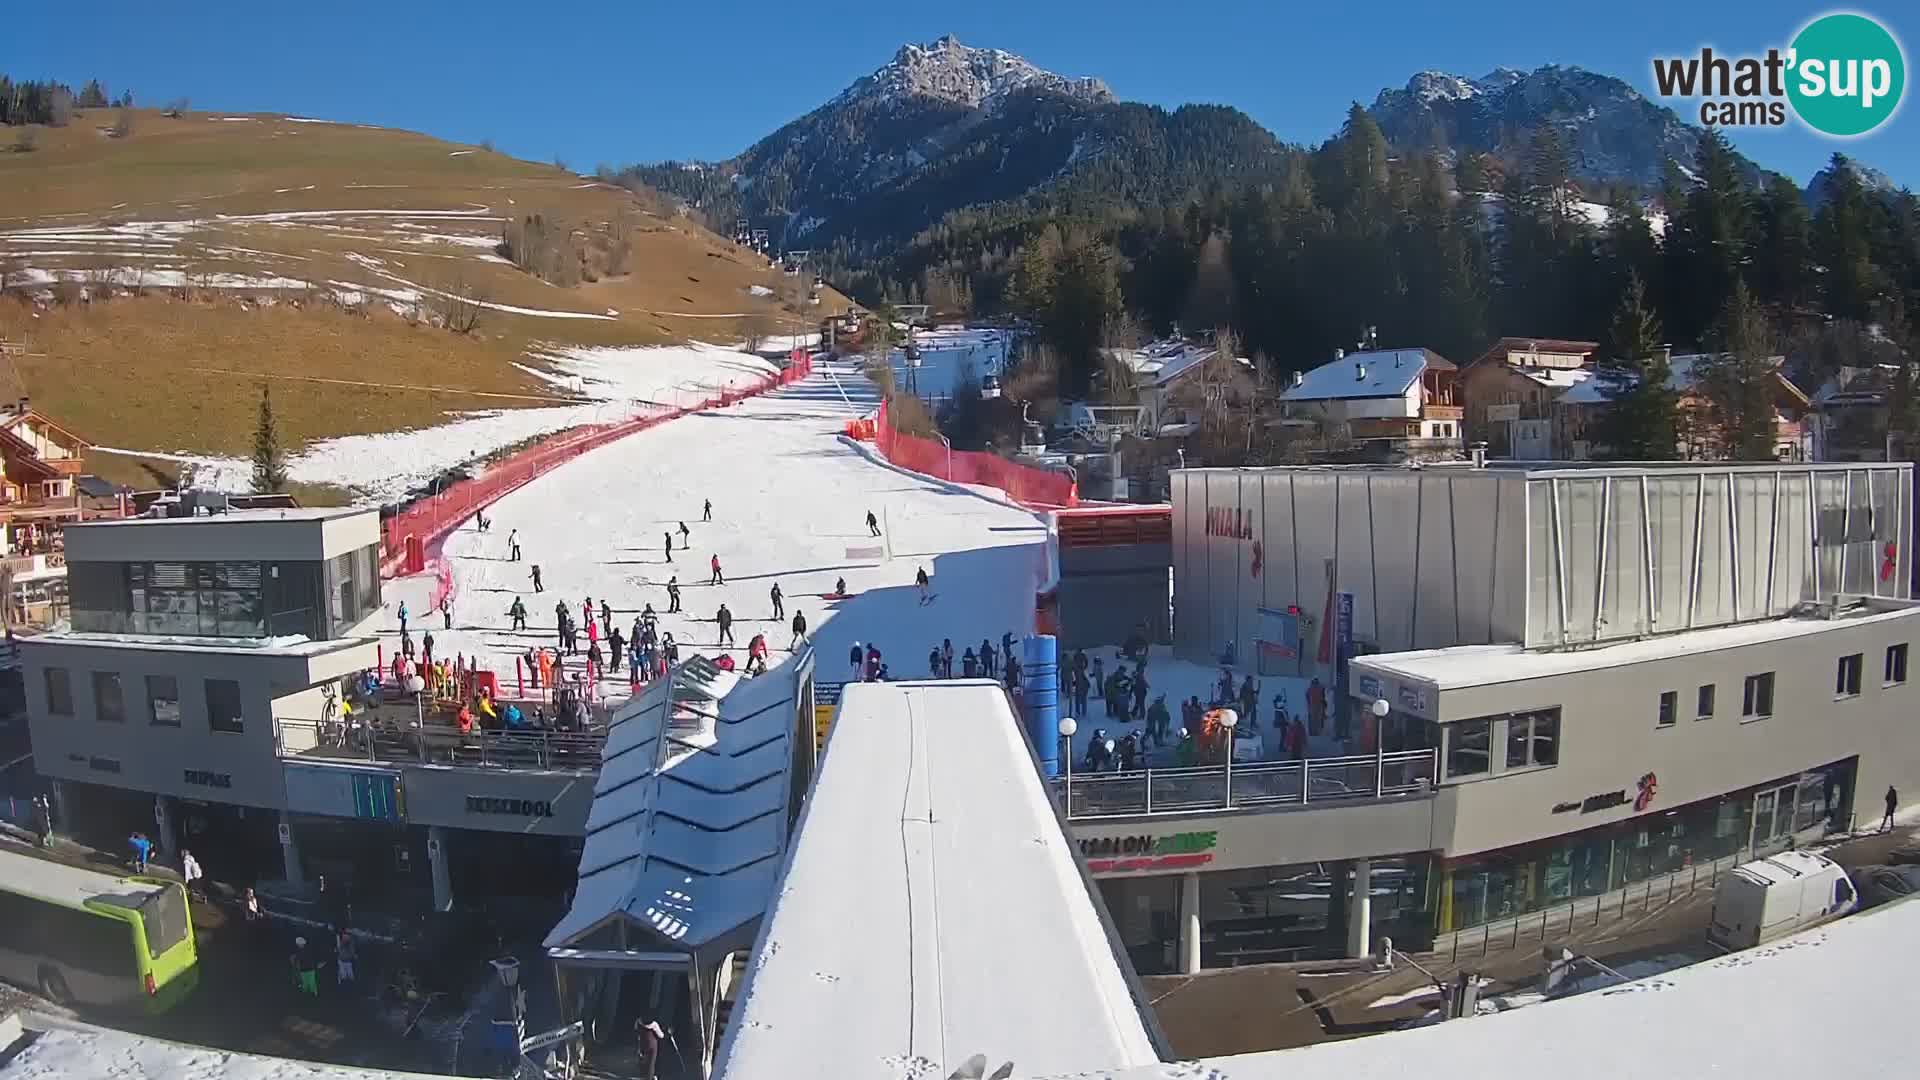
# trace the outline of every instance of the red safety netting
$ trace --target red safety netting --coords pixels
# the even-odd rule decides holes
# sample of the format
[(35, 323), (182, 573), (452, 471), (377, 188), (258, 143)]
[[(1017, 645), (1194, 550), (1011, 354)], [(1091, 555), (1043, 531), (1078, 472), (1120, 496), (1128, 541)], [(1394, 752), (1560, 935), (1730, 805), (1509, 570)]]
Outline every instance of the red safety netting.
[(660, 410), (616, 422), (585, 425), (558, 434), (494, 464), (478, 476), (410, 504), (403, 512), (382, 521), (382, 576), (425, 571), (434, 549), (453, 528), (482, 508), (555, 467), (590, 450), (680, 416), (710, 408), (723, 407), (801, 379), (811, 373), (811, 359), (805, 350), (796, 349), (784, 370), (748, 385), (733, 387), (697, 403), (678, 408)]
[[(956, 482), (994, 487), (1005, 491), (1011, 499), (1028, 506), (1058, 508), (1078, 505), (1077, 485), (1071, 473), (1032, 467), (986, 452), (950, 450), (944, 443), (898, 432), (890, 422), (884, 401), (871, 423), (871, 437), (880, 453), (889, 461), (913, 471)], [(856, 437), (867, 434), (866, 422), (862, 421)]]

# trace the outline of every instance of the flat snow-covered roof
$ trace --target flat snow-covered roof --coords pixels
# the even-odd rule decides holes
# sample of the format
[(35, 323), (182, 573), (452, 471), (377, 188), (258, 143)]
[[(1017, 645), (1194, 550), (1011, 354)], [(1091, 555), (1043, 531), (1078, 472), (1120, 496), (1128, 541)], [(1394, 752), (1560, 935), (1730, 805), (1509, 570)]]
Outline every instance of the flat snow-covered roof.
[(723, 1045), (716, 1075), (737, 1080), (897, 1080), (902, 1076), (946, 1076), (974, 1053), (987, 1055), (989, 1071), (1010, 1060), (1019, 1076), (1135, 1067), (1159, 1060), (1141, 1009), (1003, 690), (990, 680), (847, 685), (820, 770)]
[(1752, 1080), (1802, 1080), (1809, 1076), (1880, 1077), (1907, 1075), (1912, 1066), (1913, 971), (1905, 959), (1920, 954), (1920, 902), (1905, 900), (1765, 945), (1632, 983), (1490, 1015), (1296, 1049), (1163, 1064), (1130, 1071), (1100, 1070), (1081, 1074), (1132, 1080), (1400, 1080), (1416, 1074), (1424, 1080), (1614, 1080), (1635, 1075)]
[(1286, 401), (1309, 401), (1403, 396), (1429, 366), (1442, 370), (1454, 370), (1451, 363), (1424, 349), (1399, 349), (1353, 353), (1303, 373), (1301, 383), (1286, 390), (1280, 397)]
[(378, 515), (378, 509), (371, 507), (289, 507), (233, 510), (215, 514), (175, 517), (138, 517), (77, 523), (67, 528), (99, 529), (121, 529), (168, 526), (213, 525), (260, 521), (322, 521), (366, 515)]
[(1920, 617), (1920, 606), (1884, 610), (1855, 610), (1834, 618), (1798, 616), (1667, 634), (1595, 648), (1564, 650), (1529, 650), (1517, 644), (1465, 645), (1354, 658), (1354, 667), (1427, 684), (1440, 691), (1598, 670), (1816, 634), (1836, 627)]

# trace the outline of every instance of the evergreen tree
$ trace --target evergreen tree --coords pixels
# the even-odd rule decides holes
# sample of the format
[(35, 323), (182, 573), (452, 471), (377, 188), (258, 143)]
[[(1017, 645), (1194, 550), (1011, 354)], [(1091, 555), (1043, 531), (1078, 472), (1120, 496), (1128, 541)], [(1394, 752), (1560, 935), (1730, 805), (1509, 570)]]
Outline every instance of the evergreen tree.
[(277, 431), (277, 425), (271, 401), (269, 388), (262, 384), (252, 457), (252, 486), (256, 493), (285, 492), (288, 482), (288, 473)]
[(80, 108), (103, 108), (109, 104), (107, 93), (102, 84), (96, 79), (91, 79), (85, 85), (74, 103)]
[(1758, 211), (1760, 239), (1756, 259), (1756, 295), (1763, 301), (1789, 312), (1798, 310), (1812, 299), (1812, 226), (1802, 193), (1796, 184), (1784, 176), (1774, 175), (1762, 196)]
[(1774, 460), (1774, 424), (1778, 360), (1774, 353), (1774, 332), (1765, 313), (1741, 279), (1737, 277), (1713, 336), (1717, 351), (1706, 355), (1696, 366), (1694, 374), (1698, 390), (1710, 407), (1719, 451), (1727, 459), (1745, 461)]
[(1648, 302), (1639, 276), (1632, 275), (1615, 309), (1599, 374), (1610, 403), (1603, 422), (1603, 439), (1615, 459), (1633, 461), (1657, 461), (1671, 459), (1677, 447), (1676, 414), (1678, 396), (1671, 386), (1671, 368), (1662, 342), (1660, 322)]
[(1753, 220), (1750, 195), (1742, 178), (1737, 157), (1719, 130), (1708, 128), (1701, 137), (1694, 170), (1695, 179), (1682, 195), (1670, 192), (1670, 215), (1667, 253), (1670, 266), (1668, 311), (1678, 336), (1687, 339), (1698, 337), (1725, 308), (1749, 258)]
[(1216, 231), (1210, 235), (1198, 252), (1191, 290), (1181, 316), (1181, 324), (1191, 330), (1233, 325), (1235, 321), (1234, 284), (1229, 260), (1228, 241), (1222, 233)]

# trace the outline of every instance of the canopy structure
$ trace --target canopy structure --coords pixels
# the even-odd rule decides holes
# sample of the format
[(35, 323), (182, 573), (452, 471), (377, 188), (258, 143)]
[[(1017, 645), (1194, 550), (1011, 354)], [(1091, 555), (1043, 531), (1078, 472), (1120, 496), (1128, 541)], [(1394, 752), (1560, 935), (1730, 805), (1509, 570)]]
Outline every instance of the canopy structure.
[(695, 656), (630, 700), (612, 719), (594, 797), (572, 906), (544, 942), (564, 978), (575, 977), (591, 1008), (610, 1020), (617, 1012), (626, 974), (643, 975), (644, 1010), (681, 1028), (680, 1044), (704, 1063), (711, 1055), (717, 1006), (733, 953), (751, 946), (782, 866), (791, 826), (811, 779), (813, 764), (813, 655), (810, 650), (766, 675), (748, 679)]

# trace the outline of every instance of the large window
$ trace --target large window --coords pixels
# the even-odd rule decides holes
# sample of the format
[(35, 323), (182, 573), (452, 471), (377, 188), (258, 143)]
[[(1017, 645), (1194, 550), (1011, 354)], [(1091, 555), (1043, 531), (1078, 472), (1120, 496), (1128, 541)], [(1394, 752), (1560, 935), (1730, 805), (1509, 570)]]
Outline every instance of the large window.
[(181, 717), (178, 684), (174, 676), (148, 675), (146, 681), (150, 720), (153, 725), (177, 727), (181, 726)]
[(63, 668), (45, 668), (44, 675), (48, 712), (53, 715), (73, 716), (74, 710), (69, 672)]
[(1558, 760), (1558, 742), (1560, 723), (1560, 708), (1555, 708), (1511, 714), (1508, 719), (1506, 767), (1510, 769), (1556, 765)]
[(1677, 691), (1664, 691), (1659, 695), (1657, 713), (1656, 726), (1660, 728), (1666, 728), (1674, 726), (1677, 722)]
[(244, 727), (239, 687), (237, 682), (231, 680), (207, 679), (204, 684), (209, 726), (213, 732), (243, 733)]
[(130, 626), (136, 632), (165, 635), (212, 637), (264, 637), (264, 611), (260, 562), (214, 562), (198, 563), (158, 562), (128, 564), (131, 615)]
[(1771, 716), (1773, 711), (1774, 672), (1768, 672), (1745, 677), (1742, 719), (1758, 719)]
[(1490, 770), (1491, 720), (1486, 718), (1459, 721), (1446, 727), (1446, 775), (1450, 778), (1484, 774)]
[(1884, 683), (1889, 686), (1903, 684), (1907, 678), (1908, 645), (1904, 643), (1887, 646), (1884, 663)]
[(1835, 689), (1836, 696), (1847, 697), (1856, 696), (1860, 693), (1863, 667), (1863, 654), (1856, 653), (1840, 657), (1837, 663)]
[(93, 671), (91, 677), (97, 720), (122, 724), (125, 720), (124, 697), (120, 675), (116, 672)]

